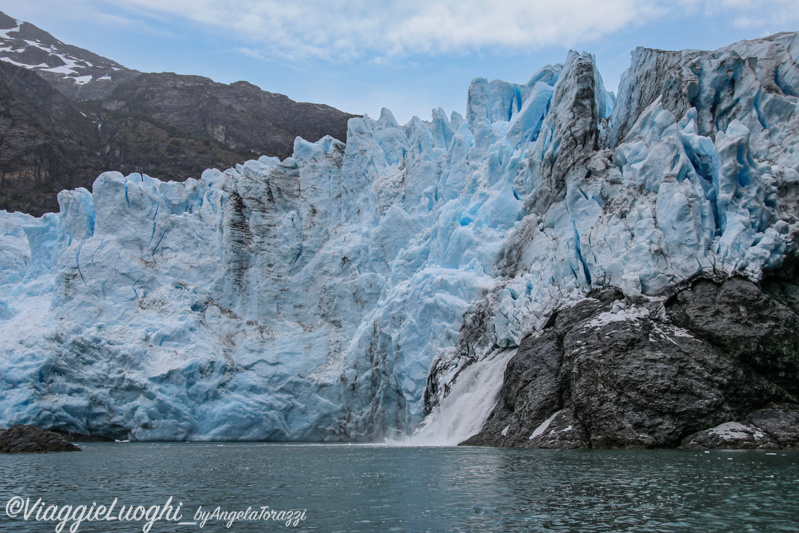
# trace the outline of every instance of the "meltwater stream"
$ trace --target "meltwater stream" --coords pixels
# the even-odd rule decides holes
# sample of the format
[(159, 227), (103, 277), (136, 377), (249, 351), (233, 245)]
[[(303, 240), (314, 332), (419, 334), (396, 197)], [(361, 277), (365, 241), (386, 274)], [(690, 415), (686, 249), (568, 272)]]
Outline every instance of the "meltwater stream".
[[(150, 507), (163, 504), (171, 497), (181, 504), (181, 519), (154, 521), (150, 532), (236, 531), (400, 532), (447, 531), (501, 532), (632, 531), (682, 532), (689, 531), (796, 531), (799, 514), (799, 452), (708, 452), (662, 450), (606, 451), (527, 450), (480, 448), (234, 443), (85, 443), (81, 453), (5, 455), (0, 458), (0, 531), (39, 532), (55, 531), (57, 522), (9, 517), (9, 502), (17, 497), (54, 506), (105, 505)], [(202, 529), (196, 513), (201, 506), (205, 513), (243, 511), (247, 509), (304, 510), (303, 518), (294, 527), (277, 520), (234, 520), (228, 529), (220, 519), (208, 519)], [(117, 522), (81, 523), (77, 532), (143, 532), (144, 522)]]
[(494, 407), (503, 382), (503, 374), (508, 361), (517, 352), (514, 350), (500, 350), (465, 368), (461, 375), (455, 380), (450, 391), (416, 429), (413, 435), (391, 443), (404, 446), (455, 446), (479, 432)]

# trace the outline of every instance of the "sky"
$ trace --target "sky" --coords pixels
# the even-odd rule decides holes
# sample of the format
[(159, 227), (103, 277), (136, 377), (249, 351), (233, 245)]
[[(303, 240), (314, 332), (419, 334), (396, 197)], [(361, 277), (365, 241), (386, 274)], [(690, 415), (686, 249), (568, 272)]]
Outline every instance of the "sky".
[(428, 121), (434, 108), (464, 114), (469, 83), (479, 77), (524, 83), (542, 66), (564, 62), (569, 49), (594, 53), (607, 89), (616, 92), (621, 73), (629, 66), (630, 52), (637, 46), (665, 49), (716, 49), (739, 40), (756, 38), (778, 32), (799, 30), (799, 0), (480, 0), (33, 0), (0, 0), (0, 10), (12, 17), (32, 23), (66, 43), (76, 45), (140, 71), (202, 75), (222, 83), (246, 80), (268, 91), (284, 94), (295, 100), (328, 104), (351, 113), (378, 117), (384, 106), (403, 124), (415, 115)]

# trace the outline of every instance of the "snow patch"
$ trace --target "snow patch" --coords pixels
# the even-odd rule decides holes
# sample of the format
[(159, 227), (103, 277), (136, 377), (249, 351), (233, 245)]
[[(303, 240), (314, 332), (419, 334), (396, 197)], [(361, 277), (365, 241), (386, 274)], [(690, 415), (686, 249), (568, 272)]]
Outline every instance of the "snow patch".
[(538, 426), (531, 435), (528, 440), (531, 440), (543, 434), (549, 427), (554, 418), (561, 412), (559, 411), (553, 414), (547, 419)]
[(585, 329), (590, 329), (599, 328), (609, 324), (617, 322), (632, 321), (649, 317), (650, 311), (643, 307), (631, 307), (633, 308), (616, 307), (614, 302), (614, 307), (609, 311), (601, 313), (581, 327)]
[(760, 430), (755, 430), (751, 427), (737, 422), (728, 422), (719, 425), (709, 430), (710, 433), (719, 437), (725, 440), (746, 440), (751, 437), (757, 439), (762, 438), (765, 436)]

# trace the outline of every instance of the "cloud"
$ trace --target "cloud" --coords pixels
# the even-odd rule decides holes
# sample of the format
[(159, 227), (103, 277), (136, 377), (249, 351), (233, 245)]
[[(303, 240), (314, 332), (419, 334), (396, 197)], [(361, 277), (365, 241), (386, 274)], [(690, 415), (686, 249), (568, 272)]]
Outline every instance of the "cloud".
[(82, 21), (91, 20), (103, 25), (115, 27), (129, 27), (135, 23), (130, 19), (95, 8), (85, 0), (41, 0), (34, 2), (23, 0), (7, 0), (1, 8), (6, 14), (19, 20), (46, 19), (55, 13), (60, 20)]
[(244, 47), (240, 47), (235, 49), (236, 52), (248, 57), (255, 59), (262, 60), (266, 60), (268, 59), (259, 52), (250, 48)]
[(799, 0), (772, 0), (768, 1), (756, 0), (707, 0), (705, 3), (706, 13), (713, 14), (729, 13), (734, 16), (733, 25), (739, 28), (775, 29), (797, 29), (791, 26), (799, 23)]
[(629, 26), (647, 23), (673, 13), (681, 14), (704, 7), (705, 12), (716, 12), (737, 15), (738, 24), (766, 24), (771, 20), (785, 21), (784, 12), (799, 13), (796, 0), (681, 0), (668, 2), (663, 0), (433, 0), (311, 0), (287, 3), (282, 0), (106, 0), (106, 4), (162, 20), (164, 16), (179, 17), (239, 38), (253, 54), (300, 59), (318, 58), (329, 60), (381, 59), (412, 54), (434, 54), (466, 53), (488, 49), (533, 50), (551, 46), (573, 47), (601, 39)]

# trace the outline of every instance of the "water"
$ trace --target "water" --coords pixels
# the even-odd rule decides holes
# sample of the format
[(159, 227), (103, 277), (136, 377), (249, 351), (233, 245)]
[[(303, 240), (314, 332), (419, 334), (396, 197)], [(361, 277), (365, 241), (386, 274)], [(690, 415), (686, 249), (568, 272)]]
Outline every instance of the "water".
[(479, 361), (468, 366), (454, 382), (450, 391), (416, 429), (413, 435), (396, 443), (401, 445), (432, 446), (454, 446), (479, 432), (496, 405), (499, 392), (502, 386), (505, 368), (511, 357), (516, 354), (516, 350), (498, 350)]
[[(290, 445), (247, 443), (134, 443), (128, 444), (84, 443), (82, 453), (0, 455), (0, 531), (41, 532), (54, 531), (58, 521), (38, 522), (7, 517), (7, 503), (13, 496), (40, 498), (48, 505), (110, 505), (116, 497), (119, 505), (162, 506), (170, 496), (181, 503), (181, 521), (192, 521), (199, 505), (205, 510), (235, 511), (266, 506), (276, 510), (306, 509), (305, 519), (294, 528), (277, 521), (234, 522), (228, 530), (222, 522), (210, 520), (203, 527), (164, 520), (153, 523), (151, 532), (236, 531), (402, 532), (441, 531), (615, 531), (655, 532), (718, 531), (797, 531), (799, 527), (799, 452), (600, 451), (530, 450), (475, 448), (425, 448), (347, 445)], [(144, 521), (135, 522), (81, 523), (78, 532), (143, 532)]]

